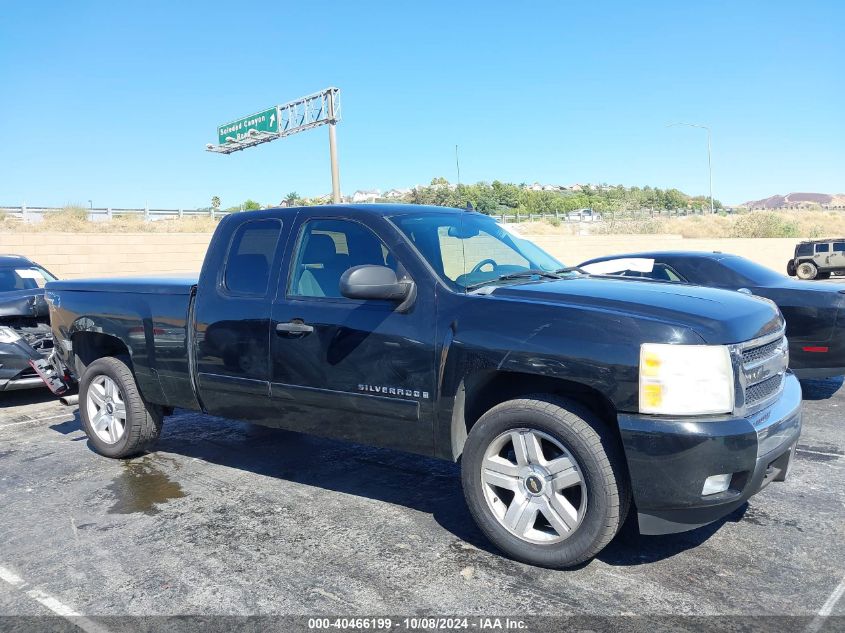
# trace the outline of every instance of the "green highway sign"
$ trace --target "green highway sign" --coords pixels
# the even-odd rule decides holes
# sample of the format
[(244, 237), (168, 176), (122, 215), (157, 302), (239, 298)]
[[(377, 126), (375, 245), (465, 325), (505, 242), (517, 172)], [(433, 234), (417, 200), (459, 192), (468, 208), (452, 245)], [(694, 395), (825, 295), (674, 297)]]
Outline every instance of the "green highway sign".
[(279, 133), (279, 124), (277, 108), (273, 107), (260, 112), (217, 127), (219, 143), (223, 146), (229, 139), (240, 140), (246, 138), (250, 130), (255, 130), (261, 132)]

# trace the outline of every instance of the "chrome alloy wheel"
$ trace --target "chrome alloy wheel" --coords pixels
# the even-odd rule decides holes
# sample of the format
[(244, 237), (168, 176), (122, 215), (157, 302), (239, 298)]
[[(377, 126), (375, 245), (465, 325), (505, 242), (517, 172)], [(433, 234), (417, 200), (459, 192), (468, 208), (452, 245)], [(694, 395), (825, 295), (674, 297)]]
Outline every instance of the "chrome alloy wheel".
[(570, 452), (558, 441), (546, 433), (526, 428), (520, 428), (507, 431), (496, 437), (487, 448), (482, 464), (481, 479), (485, 498), (489, 508), (500, 524), (517, 537), (530, 543), (549, 544), (563, 541), (574, 533), (582, 521), (587, 507), (586, 486), (578, 464)]
[(86, 403), (88, 418), (91, 427), (100, 440), (108, 444), (115, 444), (122, 438), (126, 430), (127, 416), (125, 403), (121, 392), (116, 382), (107, 375), (100, 374), (90, 382), (87, 393)]

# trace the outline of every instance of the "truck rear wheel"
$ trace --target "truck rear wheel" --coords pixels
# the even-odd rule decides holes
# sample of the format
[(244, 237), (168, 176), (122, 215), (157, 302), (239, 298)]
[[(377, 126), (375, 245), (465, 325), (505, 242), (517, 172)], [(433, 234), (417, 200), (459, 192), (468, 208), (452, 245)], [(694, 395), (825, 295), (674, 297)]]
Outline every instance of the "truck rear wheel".
[(795, 264), (793, 260), (790, 260), (787, 264), (786, 269), (787, 275), (790, 276), (795, 276), (796, 274)]
[(141, 453), (159, 438), (163, 422), (163, 415), (159, 408), (144, 401), (139, 392), (132, 372), (123, 360), (113, 357), (105, 357), (92, 362), (88, 367), (80, 382), (79, 408), (85, 431), (95, 450), (103, 455), (114, 458), (125, 458)]
[(504, 402), (485, 413), (471, 429), (465, 445), (462, 460), (462, 482), (469, 509), (478, 526), (493, 543), (506, 554), (526, 563), (553, 568), (570, 567), (589, 560), (610, 542), (623, 523), (630, 504), (630, 491), (618, 442), (592, 413), (573, 402), (540, 395)]
[(796, 268), (796, 273), (797, 277), (803, 280), (811, 280), (816, 278), (818, 271), (816, 265), (811, 262), (801, 262)]

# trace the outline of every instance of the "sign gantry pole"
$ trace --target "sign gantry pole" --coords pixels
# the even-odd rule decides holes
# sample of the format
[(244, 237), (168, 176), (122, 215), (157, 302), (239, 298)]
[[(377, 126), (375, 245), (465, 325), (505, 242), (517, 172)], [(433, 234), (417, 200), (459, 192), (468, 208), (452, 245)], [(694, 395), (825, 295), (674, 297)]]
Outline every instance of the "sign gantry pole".
[(329, 146), (331, 167), (332, 189), (332, 197), (333, 203), (337, 204), (341, 202), (339, 174), (337, 155), (336, 127), (335, 108), (334, 98), (335, 94), (329, 93), (328, 98), (329, 120), (328, 126), (329, 132)]

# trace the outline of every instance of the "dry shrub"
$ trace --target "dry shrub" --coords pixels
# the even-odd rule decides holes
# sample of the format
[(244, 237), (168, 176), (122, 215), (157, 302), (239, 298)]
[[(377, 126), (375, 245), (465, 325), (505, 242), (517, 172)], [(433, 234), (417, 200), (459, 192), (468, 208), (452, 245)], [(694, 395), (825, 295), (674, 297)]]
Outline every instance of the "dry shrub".
[(611, 218), (603, 222), (592, 224), (590, 227), (590, 233), (596, 235), (639, 234), (646, 234), (651, 235), (668, 233), (662, 220), (651, 218), (628, 220), (618, 220)]
[(744, 238), (784, 238), (799, 237), (800, 233), (798, 223), (784, 214), (772, 212), (760, 212), (741, 215), (737, 217), (731, 228), (729, 237)]
[[(521, 235), (572, 235), (576, 234), (577, 228), (577, 224), (570, 224), (561, 222), (555, 218), (539, 221), (535, 221), (516, 223), (508, 223), (508, 227), (515, 228)], [(557, 225), (553, 221), (557, 220)]]
[[(73, 205), (68, 205), (57, 211), (53, 211), (45, 214), (41, 222), (31, 223), (33, 226), (38, 226), (40, 230), (44, 231), (67, 232), (82, 232), (90, 230), (90, 223), (88, 219), (88, 212), (84, 207)], [(21, 227), (27, 227), (30, 223), (21, 223)]]

